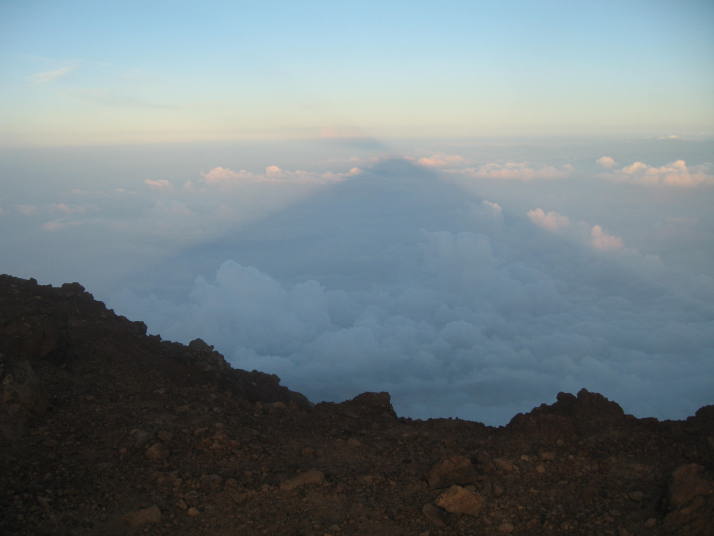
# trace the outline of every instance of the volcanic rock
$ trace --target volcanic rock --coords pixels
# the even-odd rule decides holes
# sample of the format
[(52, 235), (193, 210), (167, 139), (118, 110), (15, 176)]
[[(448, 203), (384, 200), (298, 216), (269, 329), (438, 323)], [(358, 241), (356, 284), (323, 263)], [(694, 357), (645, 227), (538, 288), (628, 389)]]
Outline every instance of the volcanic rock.
[(0, 278), (0, 535), (118, 536), (135, 532), (165, 536), (230, 536), (237, 534), (380, 536), (507, 534), (573, 536), (628, 535), (710, 535), (714, 520), (714, 406), (706, 406), (684, 421), (636, 419), (599, 394), (583, 390), (576, 395), (560, 393), (555, 401), (515, 416), (508, 426), (495, 428), (459, 419), (416, 420), (397, 417), (388, 393), (365, 393), (343, 403), (313, 403), (281, 384), (275, 375), (231, 368), (209, 343), (195, 338), (188, 346), (146, 335), (146, 325), (114, 314), (76, 283), (56, 288), (8, 276)]
[(299, 474), (281, 483), (279, 487), (283, 490), (292, 490), (307, 485), (324, 483), (325, 475), (321, 471), (311, 470)]
[(439, 527), (446, 527), (448, 523), (447, 513), (443, 510), (431, 503), (426, 503), (422, 508), (422, 513), (434, 526)]
[(468, 484), (476, 481), (476, 470), (470, 459), (464, 456), (452, 456), (441, 461), (432, 467), (427, 477), (428, 484), (433, 488), (442, 488), (447, 487), (453, 484)]
[(161, 522), (162, 516), (161, 510), (155, 504), (150, 507), (137, 510), (126, 514), (123, 519), (130, 527), (138, 527), (143, 525)]
[(438, 496), (435, 502), (439, 506), (448, 512), (452, 513), (465, 514), (473, 516), (477, 516), (483, 507), (483, 498), (478, 494), (458, 485), (454, 485)]

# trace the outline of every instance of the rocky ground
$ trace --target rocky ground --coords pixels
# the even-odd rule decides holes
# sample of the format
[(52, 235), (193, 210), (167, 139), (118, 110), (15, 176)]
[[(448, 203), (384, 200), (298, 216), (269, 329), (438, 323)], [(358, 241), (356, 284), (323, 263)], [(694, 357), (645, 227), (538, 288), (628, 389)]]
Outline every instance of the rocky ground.
[(190, 535), (486, 535), (513, 534), (608, 535), (714, 535), (714, 406), (704, 407), (686, 421), (661, 421), (626, 416), (618, 405), (595, 393), (558, 394), (556, 402), (516, 416), (506, 427), (494, 428), (473, 422), (449, 419), (421, 421), (396, 417), (387, 393), (366, 393), (344, 403), (311, 404), (303, 396), (280, 385), (277, 376), (231, 369), (214, 349), (199, 339), (185, 346), (146, 335), (146, 326), (114, 315), (76, 283), (55, 288), (8, 276), (0, 278), (0, 533), (24, 535), (120, 535), (125, 534)]

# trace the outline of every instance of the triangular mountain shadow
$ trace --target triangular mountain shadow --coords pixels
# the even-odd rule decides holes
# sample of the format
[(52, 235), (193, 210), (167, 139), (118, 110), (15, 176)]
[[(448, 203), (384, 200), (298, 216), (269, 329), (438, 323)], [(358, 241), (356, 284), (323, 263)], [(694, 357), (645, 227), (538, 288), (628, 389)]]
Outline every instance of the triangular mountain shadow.
[(419, 242), (422, 231), (463, 230), (469, 224), (469, 209), (478, 201), (473, 197), (467, 197), (456, 187), (440, 179), (436, 173), (403, 159), (391, 159), (379, 163), (357, 176), (328, 186), (290, 206), (256, 221), (241, 225), (208, 242), (189, 247), (161, 263), (149, 271), (160, 275), (146, 287), (154, 291), (161, 289), (187, 289), (197, 274), (212, 277), (220, 263), (231, 259), (243, 265), (253, 266), (283, 281), (293, 283), (317, 278), (323, 284), (342, 288), (346, 285), (365, 284), (378, 279), (382, 283), (396, 280), (404, 274), (399, 268), (405, 257), (403, 249)]

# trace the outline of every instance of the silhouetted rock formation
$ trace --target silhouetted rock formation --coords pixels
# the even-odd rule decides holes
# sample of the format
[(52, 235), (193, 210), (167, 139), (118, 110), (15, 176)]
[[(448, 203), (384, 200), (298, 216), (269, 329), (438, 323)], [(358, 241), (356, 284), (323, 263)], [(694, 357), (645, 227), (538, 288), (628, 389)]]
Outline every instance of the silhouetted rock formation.
[(232, 369), (212, 347), (198, 338), (186, 346), (146, 335), (146, 325), (114, 315), (76, 283), (57, 288), (0, 275), (0, 534), (49, 534), (82, 535), (128, 534), (203, 535), (265, 534), (288, 535), (385, 535), (518, 534), (607, 535), (664, 534), (709, 535), (714, 524), (714, 406), (707, 406), (685, 421), (640, 420), (625, 414), (617, 404), (596, 393), (558, 394), (556, 402), (514, 417), (507, 427), (491, 428), (479, 423), (451, 419), (413, 420), (396, 416), (387, 393), (365, 393), (347, 402), (313, 404), (280, 384), (277, 376)]

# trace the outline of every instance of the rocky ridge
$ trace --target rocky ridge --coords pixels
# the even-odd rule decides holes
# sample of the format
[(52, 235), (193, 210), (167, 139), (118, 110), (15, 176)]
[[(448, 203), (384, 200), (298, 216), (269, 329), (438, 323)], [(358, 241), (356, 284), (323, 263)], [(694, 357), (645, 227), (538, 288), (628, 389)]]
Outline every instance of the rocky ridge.
[(280, 385), (277, 376), (232, 369), (210, 345), (198, 339), (186, 346), (146, 334), (146, 325), (116, 315), (75, 283), (56, 288), (0, 275), (0, 534), (118, 535), (122, 534), (191, 535), (273, 534), (290, 536), (547, 534), (570, 535), (710, 535), (714, 521), (714, 406), (706, 406), (685, 421), (640, 420), (624, 413), (619, 405), (596, 393), (558, 394), (556, 402), (514, 417), (507, 426), (496, 428), (457, 419), (413, 420), (396, 416), (387, 393), (366, 393), (343, 403), (312, 404), (303, 396)]

